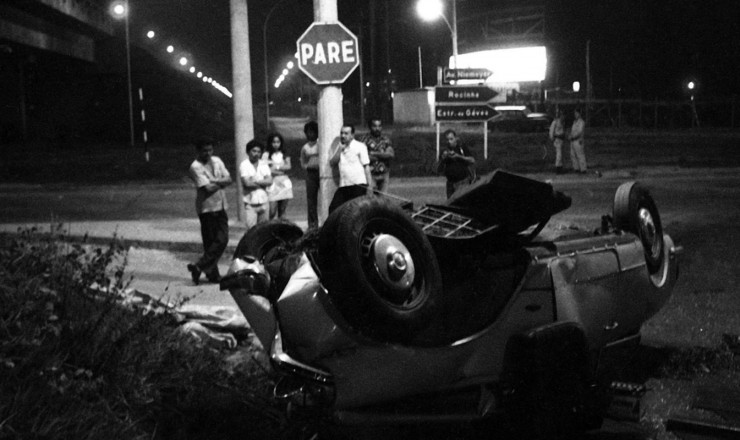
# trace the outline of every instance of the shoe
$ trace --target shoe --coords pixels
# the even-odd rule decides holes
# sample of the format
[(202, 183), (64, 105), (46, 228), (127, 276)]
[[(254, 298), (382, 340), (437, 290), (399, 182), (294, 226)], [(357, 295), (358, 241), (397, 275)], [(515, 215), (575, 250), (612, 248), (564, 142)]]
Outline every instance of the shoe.
[(187, 265), (187, 268), (189, 272), (190, 270), (192, 282), (196, 285), (200, 284), (199, 283), (200, 278), (201, 274), (201, 271), (196, 264), (191, 263)]

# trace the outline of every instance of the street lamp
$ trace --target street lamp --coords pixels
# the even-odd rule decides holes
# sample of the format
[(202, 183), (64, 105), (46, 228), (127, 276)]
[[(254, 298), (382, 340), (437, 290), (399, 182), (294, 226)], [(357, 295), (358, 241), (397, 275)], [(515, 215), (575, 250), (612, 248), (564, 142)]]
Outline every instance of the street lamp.
[(132, 90), (131, 70), (130, 49), (129, 24), (129, 0), (118, 0), (112, 4), (111, 9), (113, 16), (118, 19), (123, 18), (125, 23), (125, 37), (126, 55), (127, 73), (128, 95), (129, 116), (130, 136), (130, 145), (134, 147), (134, 130), (133, 113)]
[(450, 30), (452, 38), (453, 54), (453, 60), (454, 68), (457, 68), (458, 44), (456, 10), (456, 0), (452, 0), (452, 25), (443, 12), (443, 6), (441, 0), (419, 0), (416, 7), (418, 15), (425, 21), (433, 21), (440, 17), (442, 18)]
[(264, 68), (264, 83), (265, 105), (266, 127), (269, 131), (270, 127), (270, 121), (269, 98), (269, 89), (268, 66), (267, 43), (267, 27), (269, 19), (278, 6), (286, 0), (280, 0), (268, 11), (263, 24), (263, 46)]

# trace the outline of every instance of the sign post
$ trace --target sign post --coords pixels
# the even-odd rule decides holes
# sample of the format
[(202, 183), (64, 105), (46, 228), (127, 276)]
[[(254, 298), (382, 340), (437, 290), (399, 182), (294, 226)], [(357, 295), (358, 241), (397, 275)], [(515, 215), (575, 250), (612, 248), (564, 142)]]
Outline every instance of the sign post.
[(329, 163), (329, 157), (332, 145), (335, 143), (343, 121), (342, 98), (341, 88), (337, 85), (343, 83), (359, 65), (360, 61), (358, 40), (345, 26), (338, 22), (337, 4), (336, 0), (314, 0), (314, 21), (297, 41), (298, 68), (316, 83), (323, 86), (320, 90), (317, 106), (319, 131), (318, 147), (320, 167), (319, 222), (323, 223), (328, 215), (328, 207), (336, 189), (332, 168)]
[[(498, 92), (485, 85), (443, 85), (435, 87), (435, 119), (437, 127), (437, 156), (439, 156), (439, 124), (443, 121), (470, 122), (479, 121), (484, 123), (484, 158), (488, 159), (488, 122), (496, 113), (492, 104), (497, 101)], [(469, 79), (476, 75), (475, 79), (486, 78), (492, 73), (485, 69), (445, 69), (444, 74), (445, 78), (453, 76), (457, 79)]]

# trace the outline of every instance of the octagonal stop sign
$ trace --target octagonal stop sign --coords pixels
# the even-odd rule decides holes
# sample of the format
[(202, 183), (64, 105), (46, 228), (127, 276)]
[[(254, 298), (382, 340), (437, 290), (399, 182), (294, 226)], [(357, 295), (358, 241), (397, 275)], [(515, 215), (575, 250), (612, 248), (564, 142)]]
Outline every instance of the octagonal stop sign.
[(359, 64), (359, 47), (357, 37), (339, 22), (329, 23), (313, 22), (297, 41), (298, 67), (317, 84), (342, 84)]

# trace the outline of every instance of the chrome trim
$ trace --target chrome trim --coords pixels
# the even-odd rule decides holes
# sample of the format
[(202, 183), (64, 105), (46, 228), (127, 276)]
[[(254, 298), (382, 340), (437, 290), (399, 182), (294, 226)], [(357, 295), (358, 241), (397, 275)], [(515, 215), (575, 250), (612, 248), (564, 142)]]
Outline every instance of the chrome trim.
[(301, 377), (323, 384), (331, 385), (334, 382), (331, 373), (316, 368), (298, 361), (289, 356), (283, 349), (282, 337), (279, 326), (277, 326), (273, 342), (270, 351), (270, 358), (276, 369), (289, 373), (295, 374)]

